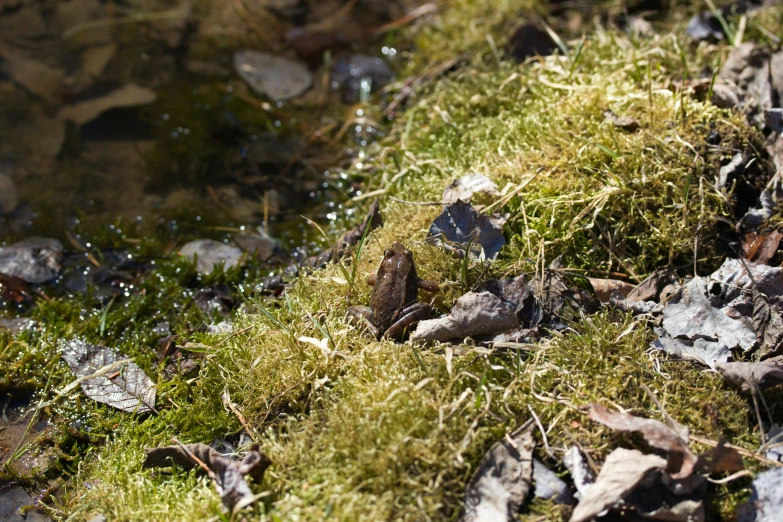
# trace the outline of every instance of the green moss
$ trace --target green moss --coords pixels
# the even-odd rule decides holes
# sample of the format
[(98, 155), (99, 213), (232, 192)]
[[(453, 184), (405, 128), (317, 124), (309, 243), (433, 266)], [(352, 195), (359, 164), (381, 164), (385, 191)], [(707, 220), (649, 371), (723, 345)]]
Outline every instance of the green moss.
[[(759, 441), (748, 400), (693, 364), (669, 362), (647, 348), (654, 337), (648, 324), (605, 310), (537, 347), (489, 351), (467, 343), (459, 346), (404, 344), (371, 341), (346, 322), (346, 307), (368, 302), (370, 288), (345, 282), (342, 270), (333, 265), (293, 284), (280, 300), (253, 298), (235, 318), (235, 334), (211, 335), (196, 332), (199, 325), (213, 319), (186, 305), (196, 287), (212, 282), (242, 284), (258, 280), (262, 267), (199, 278), (187, 264), (172, 257), (158, 261), (159, 272), (141, 279), (130, 295), (112, 306), (100, 336), (104, 307), (90, 298), (42, 303), (33, 314), (47, 328), (13, 343), (5, 336), (0, 362), (0, 384), (41, 392), (52, 367), (52, 386), (60, 387), (72, 378), (57, 357), (56, 343), (74, 336), (115, 347), (132, 357), (157, 381), (159, 416), (136, 417), (108, 409), (82, 397), (46, 412), (83, 420), (93, 443), (73, 450), (79, 458), (52, 508), (54, 515), (85, 521), (98, 512), (119, 520), (208, 518), (219, 514), (219, 500), (207, 481), (182, 472), (165, 475), (141, 469), (144, 447), (169, 444), (172, 434), (187, 442), (203, 442), (240, 433), (240, 421), (222, 404), (224, 391), (237, 404), (274, 464), (260, 490), (271, 491), (252, 516), (262, 520), (450, 520), (459, 514), (467, 480), (489, 447), (535, 413), (547, 430), (547, 442), (557, 458), (547, 457), (540, 432), (536, 456), (561, 474), (560, 456), (567, 446), (578, 443), (598, 465), (617, 446), (649, 449), (640, 437), (612, 432), (586, 418), (590, 402), (620, 406), (639, 416), (662, 418), (641, 385), (651, 388), (669, 413), (699, 436), (757, 449)], [(562, 254), (566, 265), (595, 272), (620, 271), (631, 280), (666, 264), (708, 271), (720, 261), (719, 222), (737, 218), (735, 194), (715, 190), (714, 175), (727, 158), (704, 143), (714, 129), (726, 148), (759, 147), (759, 136), (739, 115), (721, 110), (680, 90), (676, 82), (716, 60), (716, 50), (680, 45), (669, 35), (634, 42), (618, 31), (598, 30), (587, 38), (577, 61), (577, 42), (569, 42), (569, 55), (532, 59), (522, 65), (496, 61), (485, 36), (518, 21), (509, 14), (535, 6), (527, 2), (500, 2), (492, 13), (479, 2), (463, 1), (442, 12), (437, 22), (419, 32), (417, 68), (453, 56), (458, 34), (465, 48), (477, 50), (471, 64), (417, 93), (389, 136), (355, 174), (367, 181), (367, 190), (383, 189), (384, 227), (370, 234), (357, 267), (358, 278), (373, 271), (386, 245), (400, 239), (413, 250), (420, 275), (440, 282), (444, 291), (435, 305), (443, 313), (463, 291), (461, 262), (422, 241), (439, 208), (400, 202), (437, 201), (448, 182), (472, 171), (492, 177), (508, 197), (492, 209), (508, 214), (507, 246), (492, 267), (470, 264), (469, 280), (528, 271)], [(167, 319), (182, 339), (207, 346), (197, 375), (165, 381), (156, 359), (153, 325)], [(747, 479), (708, 487), (707, 508), (712, 517), (728, 520), (747, 495)], [(569, 510), (536, 499), (525, 517), (567, 520)], [(641, 129), (627, 133), (605, 120), (604, 110), (637, 119)], [(154, 255), (169, 241), (164, 234), (134, 245), (136, 255)], [(106, 242), (121, 241), (121, 233), (109, 233)], [(186, 165), (181, 172), (200, 174)]]

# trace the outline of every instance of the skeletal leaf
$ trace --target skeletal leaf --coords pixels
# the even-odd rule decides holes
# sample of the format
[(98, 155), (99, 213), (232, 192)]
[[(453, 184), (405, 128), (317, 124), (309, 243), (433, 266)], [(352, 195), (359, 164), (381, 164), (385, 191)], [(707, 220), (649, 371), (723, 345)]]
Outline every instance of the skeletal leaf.
[[(89, 398), (127, 412), (148, 412), (154, 408), (156, 395), (155, 385), (138, 365), (128, 359), (126, 364), (121, 366), (117, 372), (97, 376), (81, 382), (81, 388)], [(107, 366), (126, 359), (110, 348), (90, 344), (80, 340), (74, 340), (65, 344), (62, 349), (62, 357), (69, 365), (72, 371), (79, 377), (90, 376)]]

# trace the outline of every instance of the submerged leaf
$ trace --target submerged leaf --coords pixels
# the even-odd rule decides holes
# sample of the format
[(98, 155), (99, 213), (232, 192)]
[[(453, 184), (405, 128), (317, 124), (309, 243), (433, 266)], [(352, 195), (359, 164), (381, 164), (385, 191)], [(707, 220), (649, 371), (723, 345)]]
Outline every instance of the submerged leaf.
[(65, 107), (59, 111), (58, 115), (60, 119), (71, 121), (78, 125), (82, 125), (93, 120), (105, 112), (112, 109), (138, 106), (150, 104), (157, 99), (156, 92), (135, 84), (127, 84), (100, 97), (90, 99)]
[(532, 455), (535, 445), (533, 434), (534, 424), (529, 421), (508, 437), (497, 442), (484, 457), (468, 484), (466, 489), (465, 510), (460, 518), (460, 522), (499, 522), (512, 521), (529, 495), (533, 471), (533, 460)]
[(257, 94), (265, 95), (274, 100), (284, 100), (297, 97), (309, 89), (312, 84), (312, 75), (305, 64), (287, 58), (253, 50), (239, 50), (234, 55), (234, 67), (237, 73)]
[(678, 435), (673, 429), (661, 422), (651, 419), (637, 417), (623, 413), (610, 411), (598, 404), (592, 404), (589, 416), (593, 420), (601, 423), (617, 431), (629, 431), (640, 432), (651, 446), (666, 451), (668, 455), (668, 469), (672, 474), (672, 478), (681, 479), (691, 475), (698, 460), (695, 454), (690, 451), (685, 440)]
[[(156, 394), (155, 385), (138, 365), (128, 359), (126, 364), (119, 365), (114, 373), (101, 375), (85, 380), (81, 384), (81, 388), (89, 398), (127, 412), (147, 412), (154, 409)], [(62, 357), (69, 365), (72, 371), (79, 377), (90, 376), (107, 366), (127, 359), (110, 348), (90, 344), (80, 340), (74, 340), (65, 344), (62, 349)]]
[(209, 446), (202, 444), (189, 444), (184, 446), (177, 445), (146, 449), (146, 457), (142, 467), (146, 468), (178, 466), (186, 470), (194, 469), (200, 465), (187, 453), (189, 452), (205, 465), (214, 475), (215, 484), (224, 506), (231, 512), (238, 504), (248, 505), (254, 501), (254, 496), (244, 477), (249, 476), (257, 483), (261, 483), (265, 471), (272, 462), (255, 444), (241, 461), (235, 461), (225, 457)]

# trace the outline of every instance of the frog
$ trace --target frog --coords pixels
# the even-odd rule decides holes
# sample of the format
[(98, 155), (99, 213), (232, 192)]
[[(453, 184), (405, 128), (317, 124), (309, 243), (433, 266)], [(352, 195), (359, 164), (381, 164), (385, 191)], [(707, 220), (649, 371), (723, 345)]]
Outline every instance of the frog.
[(390, 248), (385, 250), (377, 273), (367, 278), (367, 282), (373, 287), (370, 299), (370, 306), (351, 306), (348, 311), (354, 322), (366, 326), (367, 330), (377, 339), (386, 338), (400, 339), (408, 329), (420, 321), (429, 317), (432, 308), (431, 304), (418, 301), (418, 288), (431, 293), (437, 292), (439, 288), (436, 282), (418, 278), (412, 252), (396, 241)]

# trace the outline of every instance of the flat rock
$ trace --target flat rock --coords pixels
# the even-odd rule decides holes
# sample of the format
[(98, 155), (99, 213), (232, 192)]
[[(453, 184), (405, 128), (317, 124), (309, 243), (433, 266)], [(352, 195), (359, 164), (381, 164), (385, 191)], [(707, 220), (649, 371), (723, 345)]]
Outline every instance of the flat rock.
[(202, 273), (210, 273), (216, 268), (222, 266), (226, 269), (233, 268), (239, 265), (243, 255), (243, 251), (236, 247), (213, 240), (206, 239), (193, 241), (186, 244), (180, 249), (179, 253), (192, 261), (195, 260), (197, 270)]
[(17, 486), (0, 490), (0, 521), (7, 522), (47, 522), (52, 520), (50, 517), (35, 510), (26, 511), (24, 515), (20, 513), (19, 509), (24, 507), (33, 505), (34, 501), (30, 495), (21, 487)]

